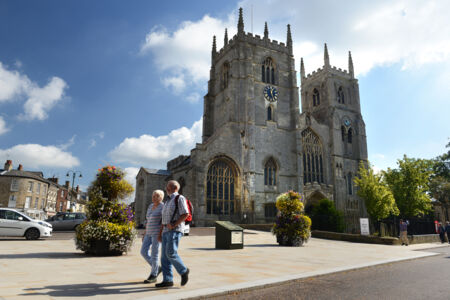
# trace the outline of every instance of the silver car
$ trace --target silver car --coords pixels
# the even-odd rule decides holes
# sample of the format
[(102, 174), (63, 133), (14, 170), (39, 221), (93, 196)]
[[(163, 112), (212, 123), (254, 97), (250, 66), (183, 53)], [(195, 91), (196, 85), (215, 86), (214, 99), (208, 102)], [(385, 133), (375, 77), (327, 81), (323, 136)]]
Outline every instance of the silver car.
[(50, 237), (52, 232), (52, 227), (48, 222), (33, 219), (25, 214), (16, 210), (8, 208), (0, 208), (0, 236), (24, 236), (27, 240), (31, 240), (38, 239), (41, 237)]
[(66, 231), (75, 230), (77, 226), (83, 222), (86, 218), (86, 216), (84, 213), (72, 212), (68, 212), (64, 213), (61, 213), (54, 216), (46, 220), (49, 223), (53, 226), (53, 230), (57, 230)]

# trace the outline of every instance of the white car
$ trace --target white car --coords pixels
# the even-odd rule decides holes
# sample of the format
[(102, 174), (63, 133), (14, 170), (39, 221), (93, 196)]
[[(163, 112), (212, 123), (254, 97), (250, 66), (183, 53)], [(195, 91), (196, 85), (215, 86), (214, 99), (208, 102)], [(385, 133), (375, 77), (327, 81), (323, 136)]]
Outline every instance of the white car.
[(0, 208), (0, 236), (24, 236), (28, 240), (35, 240), (41, 237), (50, 237), (52, 232), (52, 225), (44, 221), (36, 220), (16, 210), (8, 208)]

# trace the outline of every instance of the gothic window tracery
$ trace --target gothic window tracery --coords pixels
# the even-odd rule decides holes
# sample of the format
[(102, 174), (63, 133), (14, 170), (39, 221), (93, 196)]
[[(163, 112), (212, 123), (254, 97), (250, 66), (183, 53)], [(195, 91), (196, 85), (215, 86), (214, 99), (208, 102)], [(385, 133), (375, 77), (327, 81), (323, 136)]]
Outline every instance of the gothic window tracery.
[(231, 215), (235, 213), (236, 206), (235, 199), (235, 188), (236, 178), (234, 169), (229, 163), (222, 159), (219, 159), (210, 166), (207, 173), (206, 194), (207, 214), (224, 215)]
[(316, 89), (314, 89), (313, 92), (313, 106), (317, 106), (320, 105), (320, 94), (318, 90)]
[(230, 70), (230, 66), (228, 62), (227, 62), (223, 64), (222, 69), (221, 80), (221, 84), (222, 90), (227, 88), (229, 84)]
[(342, 140), (344, 143), (345, 141), (346, 130), (344, 126), (342, 124), (341, 128), (341, 132)]
[(308, 128), (302, 132), (303, 158), (303, 166), (304, 184), (309, 183), (315, 182), (324, 183), (323, 156), (323, 148), (319, 138), (310, 128)]
[(352, 138), (353, 132), (352, 128), (349, 128), (347, 134), (347, 140), (350, 145), (352, 142)]
[(264, 170), (264, 185), (269, 186), (275, 186), (276, 184), (276, 180), (277, 170), (275, 162), (272, 157), (266, 162)]
[(271, 84), (275, 84), (275, 66), (272, 59), (270, 58), (266, 58), (263, 63), (262, 67), (261, 68), (262, 82)]

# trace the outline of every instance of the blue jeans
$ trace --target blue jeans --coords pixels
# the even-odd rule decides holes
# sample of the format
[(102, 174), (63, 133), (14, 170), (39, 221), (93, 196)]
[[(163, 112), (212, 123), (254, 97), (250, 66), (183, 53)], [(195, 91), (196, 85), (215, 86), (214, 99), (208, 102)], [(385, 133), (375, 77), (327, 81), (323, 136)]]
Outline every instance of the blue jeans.
[(174, 266), (177, 272), (181, 275), (186, 273), (187, 269), (177, 252), (179, 242), (183, 234), (177, 231), (169, 231), (163, 233), (162, 238), (162, 249), (161, 258), (163, 277), (163, 282), (173, 282), (173, 277), (172, 266)]
[[(161, 244), (158, 240), (157, 236), (155, 236), (145, 235), (142, 244), (141, 250), (141, 254), (151, 267), (151, 275), (156, 276), (157, 276), (159, 267), (158, 264), (158, 257), (160, 245)], [(149, 255), (149, 252), (151, 246), (151, 255)]]

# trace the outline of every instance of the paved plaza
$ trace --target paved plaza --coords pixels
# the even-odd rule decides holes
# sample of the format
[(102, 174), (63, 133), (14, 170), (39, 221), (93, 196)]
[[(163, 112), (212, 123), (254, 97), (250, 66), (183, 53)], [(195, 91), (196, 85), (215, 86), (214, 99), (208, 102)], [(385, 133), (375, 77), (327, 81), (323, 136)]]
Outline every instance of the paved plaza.
[[(153, 284), (143, 284), (142, 281), (148, 276), (149, 268), (139, 253), (141, 240), (137, 239), (131, 251), (126, 255), (118, 257), (90, 257), (75, 249), (74, 240), (59, 240), (55, 239), (32, 241), (13, 239), (0, 239), (0, 265), (2, 271), (0, 277), (0, 299), (73, 299), (83, 297), (91, 299), (176, 299), (210, 295), (234, 290), (275, 284), (280, 282), (380, 264), (429, 256), (435, 254), (421, 250), (441, 246), (441, 244), (415, 244), (407, 247), (353, 243), (312, 238), (304, 247), (279, 247), (272, 233), (245, 230), (245, 248), (240, 250), (215, 250), (215, 235), (189, 236), (182, 239), (179, 253), (191, 271), (188, 284), (184, 287), (180, 287), (180, 277), (176, 273), (174, 287), (169, 289), (155, 289)], [(161, 274), (157, 282), (162, 280)]]

